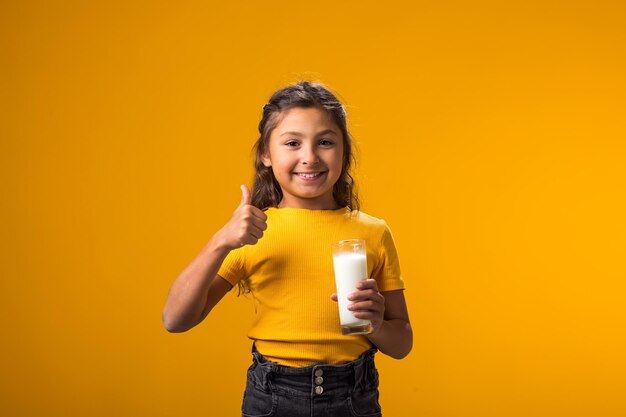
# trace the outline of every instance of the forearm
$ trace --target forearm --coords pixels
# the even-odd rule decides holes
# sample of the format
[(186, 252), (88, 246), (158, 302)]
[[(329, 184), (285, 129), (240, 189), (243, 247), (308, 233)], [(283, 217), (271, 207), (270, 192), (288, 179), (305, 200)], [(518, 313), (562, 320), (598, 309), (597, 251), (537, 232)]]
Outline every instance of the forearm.
[(203, 313), (207, 300), (209, 288), (229, 250), (220, 244), (219, 235), (215, 234), (196, 257), (180, 274), (173, 283), (168, 295), (163, 312), (163, 322), (168, 331), (175, 332), (183, 332), (193, 327), (203, 319)]
[(383, 353), (396, 359), (403, 359), (412, 349), (413, 338), (412, 329), (410, 323), (402, 319), (391, 319), (389, 320), (384, 320), (377, 331), (367, 336), (370, 341)]

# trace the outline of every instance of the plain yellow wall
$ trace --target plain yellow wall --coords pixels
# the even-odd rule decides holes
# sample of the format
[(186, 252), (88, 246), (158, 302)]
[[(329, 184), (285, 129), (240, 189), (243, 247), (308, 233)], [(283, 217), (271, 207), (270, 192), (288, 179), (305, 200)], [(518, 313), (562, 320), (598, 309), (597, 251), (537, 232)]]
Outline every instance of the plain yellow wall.
[(626, 232), (626, 4), (620, 1), (266, 2), (49, 2), (15, 1), (0, 5), (1, 269), (0, 416), (238, 416), (250, 353), (246, 330), (253, 314), (251, 301), (229, 294), (204, 323), (184, 334), (167, 334), (161, 322), (161, 310), (171, 282), (229, 217), (239, 201), (239, 183), (251, 184), (251, 151), (262, 106), (276, 89), (302, 78), (321, 81), (337, 92), (348, 108), (349, 126), (360, 149), (357, 176), (366, 212), (386, 219), (394, 232), (401, 260), (415, 338), (413, 352), (401, 362), (377, 354), (381, 375), (381, 399), (385, 416), (466, 417), (614, 417), (626, 415), (625, 256)]

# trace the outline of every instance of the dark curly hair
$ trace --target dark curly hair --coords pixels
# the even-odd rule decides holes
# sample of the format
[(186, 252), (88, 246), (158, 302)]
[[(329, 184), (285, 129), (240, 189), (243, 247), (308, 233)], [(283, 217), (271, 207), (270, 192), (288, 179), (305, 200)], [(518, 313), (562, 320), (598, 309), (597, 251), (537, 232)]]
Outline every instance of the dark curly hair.
[(271, 133), (281, 120), (285, 111), (297, 107), (309, 108), (316, 107), (326, 110), (341, 131), (343, 139), (343, 153), (342, 170), (339, 178), (333, 187), (333, 196), (336, 203), (341, 207), (348, 207), (354, 211), (358, 211), (360, 207), (356, 186), (353, 178), (350, 173), (350, 169), (356, 162), (353, 152), (352, 138), (347, 128), (345, 107), (330, 90), (321, 84), (307, 81), (300, 81), (294, 84), (289, 85), (275, 92), (263, 107), (263, 115), (258, 127), (260, 135), (253, 148), (255, 155), (255, 177), (253, 187), (251, 204), (260, 209), (264, 210), (270, 207), (277, 207), (283, 197), (281, 188), (275, 177), (271, 168), (264, 165), (262, 158), (269, 150), (269, 141)]

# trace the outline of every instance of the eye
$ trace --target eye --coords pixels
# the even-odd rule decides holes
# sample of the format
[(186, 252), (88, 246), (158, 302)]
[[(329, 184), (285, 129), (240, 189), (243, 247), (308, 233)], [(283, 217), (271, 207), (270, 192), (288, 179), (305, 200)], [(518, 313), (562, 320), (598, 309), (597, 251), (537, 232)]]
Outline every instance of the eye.
[(289, 147), (295, 147), (299, 145), (298, 141), (294, 140), (290, 140), (286, 142), (285, 141), (285, 145)]
[(319, 143), (320, 145), (325, 146), (330, 146), (334, 145), (334, 142), (332, 140), (326, 139), (321, 139)]

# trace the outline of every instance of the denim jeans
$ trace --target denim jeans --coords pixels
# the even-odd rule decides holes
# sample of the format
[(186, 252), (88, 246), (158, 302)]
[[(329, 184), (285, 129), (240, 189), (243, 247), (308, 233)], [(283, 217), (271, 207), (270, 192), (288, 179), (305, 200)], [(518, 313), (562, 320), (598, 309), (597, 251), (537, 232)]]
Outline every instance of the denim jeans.
[(340, 365), (322, 364), (305, 367), (287, 367), (266, 360), (253, 346), (253, 362), (247, 373), (247, 380), (242, 407), (242, 417), (334, 417), (381, 417), (381, 410), (378, 400), (378, 374), (374, 362), (374, 356), (377, 350), (373, 348), (365, 352), (355, 361)]

